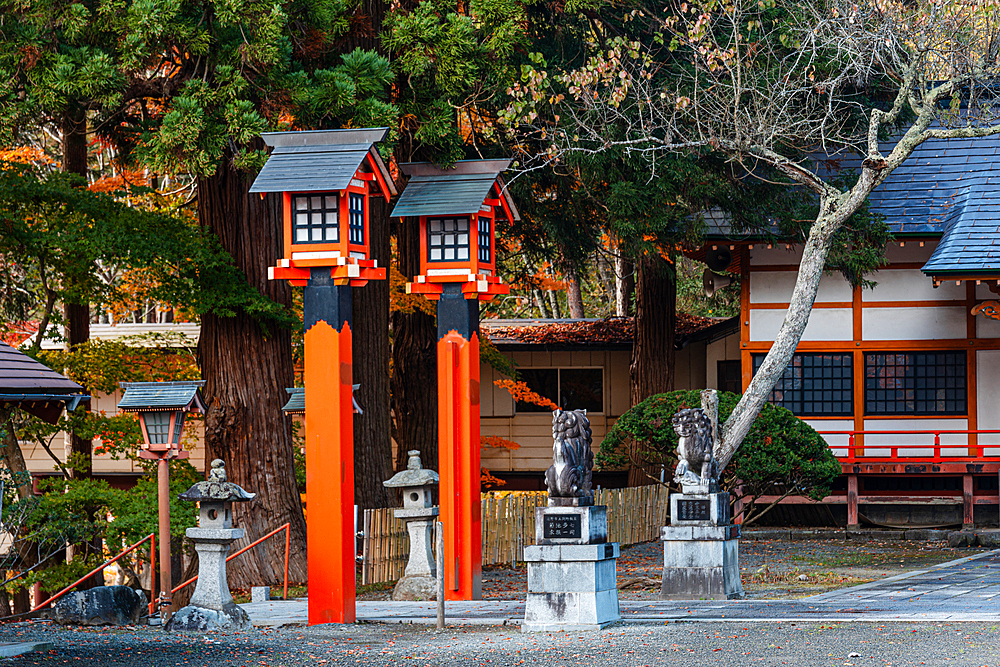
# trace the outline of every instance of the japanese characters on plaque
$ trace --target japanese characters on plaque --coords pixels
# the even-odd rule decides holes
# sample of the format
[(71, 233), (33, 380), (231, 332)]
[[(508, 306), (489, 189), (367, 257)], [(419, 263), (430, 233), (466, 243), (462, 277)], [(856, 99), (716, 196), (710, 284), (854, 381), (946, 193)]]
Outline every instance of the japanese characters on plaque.
[(544, 539), (564, 539), (573, 538), (578, 539), (582, 537), (581, 520), (580, 514), (544, 514), (543, 533)]
[(677, 519), (683, 521), (707, 521), (711, 519), (710, 510), (710, 501), (706, 499), (680, 499), (677, 503), (678, 516)]

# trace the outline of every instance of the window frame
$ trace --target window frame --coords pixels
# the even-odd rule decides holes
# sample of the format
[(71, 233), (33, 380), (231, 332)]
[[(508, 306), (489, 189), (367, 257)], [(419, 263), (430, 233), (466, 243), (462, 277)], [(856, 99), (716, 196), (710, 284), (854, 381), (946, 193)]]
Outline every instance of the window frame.
[[(295, 249), (301, 249), (311, 246), (324, 247), (339, 246), (341, 242), (341, 222), (340, 213), (341, 197), (337, 191), (331, 192), (297, 192), (291, 193), (290, 200), (291, 246)], [(320, 228), (323, 232), (323, 240), (308, 239), (303, 241), (297, 240), (297, 232), (301, 229), (308, 230), (310, 238), (312, 231), (317, 227), (311, 223), (311, 216), (318, 211), (323, 217), (323, 223)], [(310, 218), (309, 224), (301, 228), (297, 223), (298, 215), (303, 212)], [(336, 239), (330, 240), (325, 238), (327, 230), (333, 228), (336, 233)], [(303, 211), (297, 208), (297, 202), (300, 198), (306, 200), (307, 208)], [(313, 209), (312, 202), (314, 198), (321, 199), (321, 208)], [(335, 208), (329, 208), (326, 201), (331, 198), (335, 201)], [(327, 220), (331, 212), (336, 223), (330, 224)]]
[[(520, 371), (539, 370), (555, 370), (557, 374), (555, 404), (560, 405), (562, 394), (562, 370), (601, 370), (601, 402), (602, 406), (600, 411), (588, 411), (588, 415), (605, 415), (607, 406), (606, 367), (601, 365), (588, 365), (586, 366), (532, 366), (519, 369)], [(544, 414), (552, 411), (550, 409), (539, 406), (539, 410), (518, 410), (518, 404), (523, 403), (514, 399), (514, 415), (521, 414)], [(554, 397), (544, 397), (550, 399)]]
[[(768, 403), (788, 409), (801, 418), (834, 417), (853, 417), (855, 413), (854, 408), (855, 391), (854, 360), (853, 351), (832, 351), (828, 352), (796, 352), (767, 398)], [(806, 401), (805, 392), (828, 391), (824, 388), (805, 387), (806, 377), (797, 378), (803, 386), (790, 389), (780, 386), (785, 379), (785, 373), (794, 368), (795, 358), (838, 357), (845, 359), (848, 363), (833, 367), (846, 370), (846, 377), (832, 378), (807, 378), (811, 381), (822, 380), (846, 381), (846, 388), (835, 389), (831, 388), (829, 391), (847, 392), (847, 398), (836, 399), (830, 398), (829, 402), (844, 405), (846, 409), (842, 411), (835, 410), (825, 411), (806, 411), (804, 405), (828, 402), (824, 399)], [(752, 353), (751, 358), (751, 369), (754, 376), (767, 353)], [(783, 393), (794, 392), (802, 397), (787, 400), (775, 401), (775, 394), (779, 391)], [(809, 366), (801, 365), (797, 368), (822, 368), (822, 366)], [(793, 376), (792, 381), (797, 381)]]
[[(426, 216), (426, 249), (427, 263), (437, 265), (468, 265), (471, 261), (473, 251), (472, 247), (471, 222), (471, 215), (453, 215), (451, 216)], [(465, 221), (465, 228), (466, 244), (463, 246), (459, 244), (448, 246), (444, 245), (443, 238), (446, 234), (450, 233), (457, 237), (463, 233), (457, 229), (453, 232), (447, 232), (443, 230), (438, 233), (432, 231), (431, 226), (434, 221), (440, 221), (443, 227), (444, 221)], [(433, 240), (436, 235), (442, 237), (442, 244), (440, 248), (443, 256), (439, 259), (432, 259)], [(454, 248), (456, 258), (444, 258), (445, 252), (447, 248)], [(466, 254), (465, 258), (458, 258), (459, 251), (464, 247)]]
[[(864, 373), (863, 380), (863, 415), (867, 417), (940, 417), (944, 418), (969, 417), (969, 364), (968, 355), (965, 350), (914, 350), (882, 351), (863, 351), (862, 368)], [(952, 355), (960, 360), (960, 370), (952, 375), (939, 375), (937, 370), (950, 368), (948, 364), (938, 364), (933, 366), (911, 362), (904, 364), (882, 364), (881, 369), (891, 368), (908, 367), (914, 369), (914, 374), (901, 376), (885, 374), (882, 378), (872, 376), (871, 381), (904, 381), (904, 386), (892, 388), (869, 387), (869, 358), (877, 360), (870, 366), (878, 371), (878, 358), (897, 357), (902, 355), (912, 358)], [(927, 373), (919, 374), (918, 369), (936, 368), (934, 379), (954, 377), (959, 380), (961, 386), (951, 387), (916, 387), (917, 382), (928, 378)], [(952, 399), (918, 399), (917, 391), (952, 390), (961, 392), (961, 397)], [(916, 406), (921, 401), (928, 403), (955, 401), (961, 401), (961, 410), (917, 410)], [(914, 410), (887, 410), (881, 411), (869, 409), (869, 403), (890, 403), (897, 404), (913, 403)], [(877, 394), (869, 401), (869, 392), (886, 392), (886, 396), (879, 402)], [(905, 398), (905, 392), (912, 389), (914, 396), (910, 399)], [(912, 378), (914, 387), (906, 387), (905, 382)], [(897, 392), (897, 397), (890, 399), (887, 392)], [(959, 366), (950, 366), (958, 371)], [(899, 397), (899, 392), (903, 392), (903, 396)]]

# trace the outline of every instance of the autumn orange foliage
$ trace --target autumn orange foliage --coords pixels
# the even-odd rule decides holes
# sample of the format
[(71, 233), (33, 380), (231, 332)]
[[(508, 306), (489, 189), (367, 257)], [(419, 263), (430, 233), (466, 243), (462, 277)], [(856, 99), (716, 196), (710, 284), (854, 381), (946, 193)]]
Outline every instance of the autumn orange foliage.
[(481, 485), (489, 485), (502, 486), (506, 484), (506, 481), (492, 475), (490, 471), (485, 468), (481, 468)]
[(482, 436), (480, 442), (483, 447), (501, 448), (513, 451), (520, 449), (520, 445), (513, 441), (507, 440), (498, 436)]
[(555, 410), (560, 407), (550, 400), (538, 394), (530, 389), (525, 382), (507, 379), (493, 381), (497, 386), (508, 391), (516, 401), (530, 403)]

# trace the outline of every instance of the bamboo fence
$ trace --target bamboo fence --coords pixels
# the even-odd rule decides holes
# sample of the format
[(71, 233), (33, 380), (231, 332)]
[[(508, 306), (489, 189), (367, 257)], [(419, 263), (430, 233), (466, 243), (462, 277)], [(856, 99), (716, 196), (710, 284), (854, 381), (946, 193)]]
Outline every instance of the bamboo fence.
[[(483, 566), (505, 564), (514, 566), (523, 560), (523, 546), (535, 544), (535, 508), (546, 505), (547, 493), (540, 492), (491, 492), (482, 494), (481, 514), (482, 520), (482, 562)], [(667, 488), (659, 484), (640, 487), (598, 490), (595, 494), (595, 505), (607, 505), (609, 541), (625, 546), (659, 539), (661, 526), (668, 525), (669, 497)], [(393, 509), (364, 510), (364, 530), (361, 572), (361, 585), (398, 580), (403, 574), (409, 549), (409, 540), (402, 521), (392, 516)]]

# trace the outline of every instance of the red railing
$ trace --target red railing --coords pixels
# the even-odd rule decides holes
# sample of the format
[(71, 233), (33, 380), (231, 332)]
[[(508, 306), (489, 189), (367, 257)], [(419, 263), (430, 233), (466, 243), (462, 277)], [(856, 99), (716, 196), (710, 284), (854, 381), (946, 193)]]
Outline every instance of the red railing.
[[(73, 583), (42, 602), (38, 603), (30, 611), (35, 612), (56, 601), (75, 587), (98, 572), (102, 572), (104, 568), (120, 559), (127, 554), (135, 550), (146, 541), (150, 541), (151, 545), (150, 572), (155, 573), (155, 534), (150, 534), (134, 544), (113, 558), (106, 561)], [(155, 575), (151, 573), (151, 579), (154, 581), (151, 596), (155, 601)], [(152, 600), (149, 606), (152, 615), (153, 604)]]
[[(227, 557), (226, 563), (280, 532), (285, 530), (284, 578), (283, 595), (283, 599), (287, 601), (288, 589), (288, 571), (290, 540), (290, 523), (286, 523), (279, 527), (245, 547)], [(171, 590), (171, 596), (181, 589), (197, 580), (199, 576), (195, 576), (177, 586)]]
[[(884, 463), (902, 461), (957, 462), (970, 461), (1000, 461), (1000, 456), (988, 456), (981, 454), (984, 449), (1000, 449), (1000, 438), (996, 444), (973, 444), (965, 443), (941, 444), (941, 435), (981, 435), (1000, 434), (1000, 430), (965, 430), (938, 429), (934, 430), (857, 430), (817, 431), (821, 436), (834, 435), (848, 435), (848, 444), (829, 444), (832, 450), (847, 450), (846, 456), (837, 455), (841, 462)], [(894, 444), (865, 442), (865, 436), (894, 436), (892, 435), (919, 436), (933, 436), (933, 443), (914, 442), (903, 444)], [(899, 454), (900, 450), (914, 450), (912, 449), (932, 450), (932, 454)], [(866, 449), (880, 451), (876, 456), (864, 453)], [(954, 454), (943, 450), (965, 450), (965, 454)], [(890, 451), (888, 456), (884, 455), (885, 449)]]

